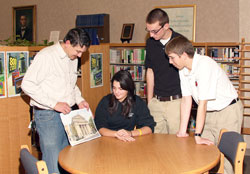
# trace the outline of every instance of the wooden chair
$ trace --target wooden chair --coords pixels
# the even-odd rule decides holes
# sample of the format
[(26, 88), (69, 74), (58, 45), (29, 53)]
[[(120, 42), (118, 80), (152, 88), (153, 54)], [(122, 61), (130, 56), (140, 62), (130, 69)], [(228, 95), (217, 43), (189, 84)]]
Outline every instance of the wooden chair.
[(22, 145), (21, 148), (20, 153), (20, 157), (21, 161), (26, 173), (29, 174), (48, 174), (48, 170), (45, 161), (41, 160), (39, 161), (31, 154), (29, 149), (27, 145)]
[(242, 135), (236, 132), (230, 131), (225, 130), (227, 129), (222, 129), (220, 133), (219, 142), (218, 147), (221, 152), (221, 159), (219, 168), (218, 173), (224, 173), (224, 156), (226, 156), (233, 166), (235, 174), (242, 174), (243, 172), (243, 162), (246, 149), (246, 143), (245, 143), (243, 138)]

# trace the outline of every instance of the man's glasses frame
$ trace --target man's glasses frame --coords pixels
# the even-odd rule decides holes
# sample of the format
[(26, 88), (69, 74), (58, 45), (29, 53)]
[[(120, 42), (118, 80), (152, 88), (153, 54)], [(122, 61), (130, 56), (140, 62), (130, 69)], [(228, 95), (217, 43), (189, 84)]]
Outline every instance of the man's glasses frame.
[(145, 31), (153, 34), (157, 34), (164, 26), (166, 24), (164, 24), (157, 30), (151, 30), (151, 31), (146, 28), (145, 27)]

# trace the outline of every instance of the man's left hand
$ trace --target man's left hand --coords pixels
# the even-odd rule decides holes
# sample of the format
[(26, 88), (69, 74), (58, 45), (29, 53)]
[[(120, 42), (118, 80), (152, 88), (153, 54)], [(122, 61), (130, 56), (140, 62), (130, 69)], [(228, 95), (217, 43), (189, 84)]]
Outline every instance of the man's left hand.
[(88, 102), (86, 102), (85, 100), (81, 102), (78, 104), (79, 109), (83, 109), (84, 108), (89, 109), (89, 105)]

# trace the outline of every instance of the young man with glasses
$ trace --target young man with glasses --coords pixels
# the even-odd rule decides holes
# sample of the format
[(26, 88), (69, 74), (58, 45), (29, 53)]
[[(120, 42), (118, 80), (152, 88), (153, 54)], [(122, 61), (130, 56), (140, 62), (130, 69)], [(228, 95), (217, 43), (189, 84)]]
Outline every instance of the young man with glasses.
[(181, 34), (174, 32), (174, 30), (170, 28), (169, 23), (169, 18), (166, 12), (161, 9), (157, 8), (151, 11), (148, 15), (146, 19), (146, 31), (149, 32), (150, 37), (147, 41), (146, 46), (146, 58), (145, 65), (147, 70), (146, 74), (147, 86), (147, 96), (148, 106), (150, 110), (151, 115), (153, 116), (156, 123), (155, 129), (155, 133), (175, 134), (179, 131), (180, 117), (180, 104), (182, 95), (181, 94), (180, 81), (178, 71), (174, 66), (169, 64), (169, 59), (164, 50), (166, 43), (173, 39)]
[(48, 167), (49, 173), (60, 173), (58, 167), (58, 157), (59, 153), (65, 146), (69, 145), (66, 133), (65, 133), (63, 125), (60, 118), (60, 113), (68, 114), (71, 110), (71, 107), (77, 104), (80, 109), (85, 108), (89, 108), (89, 104), (84, 100), (79, 89), (76, 84), (77, 78), (77, 66), (78, 62), (77, 58), (82, 56), (82, 53), (87, 51), (87, 50), (90, 45), (90, 38), (87, 32), (80, 28), (74, 28), (69, 31), (62, 42), (59, 42), (52, 46), (44, 48), (36, 55), (34, 60), (26, 73), (22, 82), (22, 88), (25, 93), (31, 97), (30, 104), (34, 109), (34, 117), (39, 138), (42, 154), (42, 158), (46, 163)]

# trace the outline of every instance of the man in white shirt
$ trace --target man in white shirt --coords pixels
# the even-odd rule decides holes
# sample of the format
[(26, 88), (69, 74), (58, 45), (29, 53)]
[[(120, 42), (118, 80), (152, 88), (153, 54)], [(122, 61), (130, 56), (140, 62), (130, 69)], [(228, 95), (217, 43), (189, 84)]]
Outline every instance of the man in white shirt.
[(83, 98), (79, 89), (76, 84), (77, 78), (77, 66), (78, 62), (77, 58), (82, 56), (82, 53), (86, 52), (86, 51), (90, 45), (90, 37), (83, 29), (75, 28), (69, 31), (62, 42), (60, 42), (52, 46), (44, 48), (36, 55), (34, 60), (26, 73), (22, 82), (22, 89), (31, 99), (30, 104), (34, 109), (34, 115), (37, 131), (38, 131), (43, 160), (46, 161), (48, 167), (49, 173), (60, 173), (58, 167), (58, 156), (60, 151), (69, 144), (67, 138), (63, 125), (60, 118), (60, 113), (66, 114), (70, 112), (73, 105), (77, 104), (79, 108), (89, 108), (89, 104)]
[[(195, 53), (191, 42), (183, 36), (172, 39), (166, 46), (165, 51), (169, 58), (169, 62), (179, 69), (181, 84), (182, 95), (181, 108), (181, 121), (179, 131), (177, 134), (178, 137), (184, 137), (188, 136), (187, 132), (187, 127), (190, 115), (192, 101), (192, 97), (198, 105), (197, 112), (196, 121), (195, 140), (197, 144), (217, 144), (221, 128), (225, 128), (230, 131), (235, 131), (240, 133), (242, 124), (243, 114), (243, 107), (241, 102), (238, 98), (238, 94), (227, 76), (214, 60), (207, 56), (202, 56)], [(225, 173), (232, 173), (232, 167), (228, 161), (225, 163)]]

